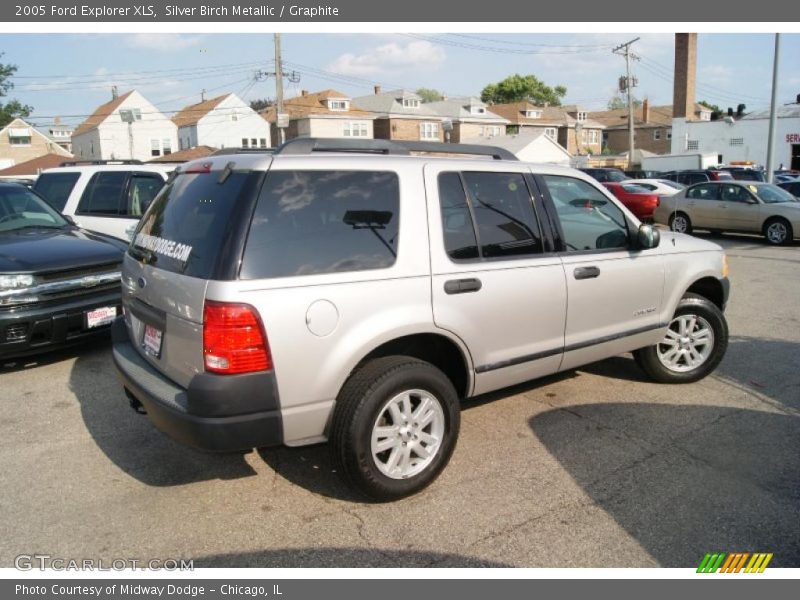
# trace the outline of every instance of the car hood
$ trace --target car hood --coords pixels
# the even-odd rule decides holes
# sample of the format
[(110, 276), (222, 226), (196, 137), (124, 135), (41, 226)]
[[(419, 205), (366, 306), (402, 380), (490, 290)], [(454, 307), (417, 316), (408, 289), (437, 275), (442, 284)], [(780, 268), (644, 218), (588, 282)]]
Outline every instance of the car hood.
[(722, 247), (715, 243), (689, 235), (675, 232), (665, 229), (660, 229), (661, 236), (660, 247), (664, 253), (681, 253), (692, 252), (715, 251), (723, 251)]
[(125, 245), (120, 242), (76, 228), (67, 228), (56, 230), (42, 228), (8, 232), (0, 232), (0, 272), (21, 272), (32, 273), (62, 270), (85, 267), (122, 261)]

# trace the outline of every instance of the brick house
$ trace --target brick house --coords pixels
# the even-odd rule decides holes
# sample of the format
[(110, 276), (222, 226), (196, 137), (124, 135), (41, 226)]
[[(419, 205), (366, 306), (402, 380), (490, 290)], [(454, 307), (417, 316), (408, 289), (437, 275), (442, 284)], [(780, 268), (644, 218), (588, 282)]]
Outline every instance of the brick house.
[(18, 118), (12, 121), (0, 130), (0, 167), (8, 167), (50, 154), (54, 154), (69, 158), (73, 156), (55, 142), (23, 120)]
[[(289, 124), (285, 131), (285, 140), (300, 137), (345, 138), (373, 139), (373, 122), (376, 116), (371, 113), (357, 108), (353, 105), (352, 98), (336, 90), (329, 89), (314, 93), (310, 93), (304, 90), (301, 95), (284, 101), (284, 112), (289, 115)], [(280, 142), (280, 133), (276, 125), (277, 109), (273, 106), (259, 113), (271, 124), (271, 137), (277, 146)]]
[(375, 86), (373, 94), (352, 99), (355, 107), (373, 114), (375, 118), (374, 123), (374, 135), (375, 139), (402, 140), (444, 141), (444, 131), (442, 125), (443, 118), (428, 104), (424, 103), (419, 95), (411, 91), (401, 89), (386, 92), (382, 92), (380, 86)]
[(478, 137), (490, 137), (504, 134), (508, 123), (507, 119), (489, 110), (486, 104), (476, 97), (456, 97), (425, 104), (442, 119), (443, 127), (452, 126), (449, 136), (445, 135), (445, 141), (460, 143), (463, 139)]
[(602, 150), (603, 124), (591, 119), (586, 111), (575, 105), (563, 106), (538, 106), (526, 101), (512, 103), (491, 105), (491, 110), (509, 121), (509, 131), (523, 133), (533, 131), (540, 131), (558, 143), (572, 155), (599, 154)]

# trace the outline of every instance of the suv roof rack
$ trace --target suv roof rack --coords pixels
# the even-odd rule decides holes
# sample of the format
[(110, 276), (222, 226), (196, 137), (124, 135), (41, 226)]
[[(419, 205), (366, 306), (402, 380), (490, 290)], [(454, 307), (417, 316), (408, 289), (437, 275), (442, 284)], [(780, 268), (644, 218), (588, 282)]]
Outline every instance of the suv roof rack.
[(257, 153), (271, 154), (275, 152), (275, 148), (251, 148), (232, 147), (228, 148), (224, 148), (214, 151), (210, 156), (228, 155), (235, 154), (259, 154)]
[(60, 167), (74, 166), (95, 165), (141, 165), (144, 163), (139, 160), (127, 159), (122, 160), (87, 160), (65, 161), (59, 164)]
[(504, 160), (517, 161), (517, 157), (507, 150), (499, 147), (474, 144), (461, 144), (434, 142), (402, 141), (393, 141), (378, 139), (360, 140), (333, 138), (296, 138), (286, 142), (274, 150), (275, 155), (304, 155), (316, 152), (355, 153), (363, 153), (408, 156), (412, 153), (453, 154), (488, 156), (496, 160)]

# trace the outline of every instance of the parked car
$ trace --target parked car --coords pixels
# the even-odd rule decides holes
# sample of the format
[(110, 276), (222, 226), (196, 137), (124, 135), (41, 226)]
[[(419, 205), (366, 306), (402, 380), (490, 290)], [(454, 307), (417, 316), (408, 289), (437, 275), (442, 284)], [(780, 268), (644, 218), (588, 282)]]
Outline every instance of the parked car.
[(659, 196), (672, 195), (687, 187), (685, 185), (666, 179), (639, 179), (635, 180), (630, 180), (625, 183), (632, 183), (659, 195)]
[(766, 175), (764, 171), (760, 169), (739, 167), (720, 167), (720, 171), (728, 172), (735, 180), (750, 181), (755, 181), (766, 182)]
[(689, 234), (694, 228), (721, 231), (762, 233), (770, 244), (778, 245), (790, 243), (800, 230), (800, 204), (788, 191), (772, 184), (757, 182), (711, 182), (692, 186), (673, 196), (664, 198), (655, 213), (655, 222), (668, 224), (672, 230)]
[(779, 187), (785, 190), (791, 194), (796, 198), (800, 198), (800, 179), (790, 181), (779, 184)]
[(639, 219), (643, 221), (648, 221), (652, 220), (653, 214), (659, 203), (659, 195), (648, 189), (632, 182), (613, 183), (609, 182), (602, 184), (608, 189)]
[(733, 180), (733, 176), (726, 171), (709, 169), (703, 170), (693, 170), (671, 171), (662, 173), (660, 178), (671, 180), (688, 186), (709, 181), (720, 181)]
[[(144, 410), (155, 425), (187, 445), (213, 450), (237, 450), (281, 444), (296, 446), (330, 441), (335, 469), (358, 489), (375, 499), (392, 500), (418, 491), (433, 481), (447, 464), (457, 441), (461, 400), (631, 350), (648, 375), (661, 382), (693, 382), (711, 373), (725, 354), (728, 331), (723, 313), (728, 293), (727, 262), (719, 245), (669, 232), (670, 243), (659, 245), (659, 229), (641, 223), (599, 183), (575, 169), (524, 164), (504, 149), (454, 144), (299, 138), (269, 152), (209, 157), (182, 165), (143, 217), (123, 261), (123, 313), (112, 329), (114, 362), (133, 408)], [(480, 153), (493, 160), (451, 157)]]
[(60, 167), (44, 170), (38, 178), (33, 189), (48, 201), (56, 210), (72, 218), (77, 225), (86, 229), (115, 237), (127, 241), (143, 213), (163, 186), (174, 165), (146, 165), (136, 161), (63, 162)]
[(597, 181), (602, 183), (609, 182), (622, 182), (630, 178), (621, 170), (617, 168), (581, 168), (580, 170), (593, 178)]
[(114, 239), (82, 230), (69, 222), (32, 191), (18, 184), (0, 183), (0, 357), (5, 358), (34, 354), (84, 340), (88, 337), (107, 330), (115, 317), (120, 314), (120, 265), (126, 245)]
[(792, 175), (784, 174), (775, 174), (773, 183), (778, 184), (788, 183), (796, 181), (800, 181), (800, 177)]
[(631, 179), (658, 179), (661, 173), (660, 171), (648, 170), (625, 170), (624, 172), (627, 177)]

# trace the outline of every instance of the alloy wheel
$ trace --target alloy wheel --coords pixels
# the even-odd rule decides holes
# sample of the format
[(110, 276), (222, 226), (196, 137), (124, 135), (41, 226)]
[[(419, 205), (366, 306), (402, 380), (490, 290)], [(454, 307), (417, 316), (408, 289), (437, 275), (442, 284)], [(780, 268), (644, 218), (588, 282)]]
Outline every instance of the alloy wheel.
[(664, 338), (657, 346), (657, 356), (662, 365), (673, 372), (685, 372), (693, 370), (699, 367), (707, 361), (714, 348), (714, 332), (709, 322), (701, 316), (692, 314), (682, 314), (673, 319), (670, 323)]

